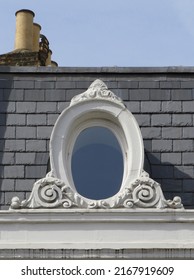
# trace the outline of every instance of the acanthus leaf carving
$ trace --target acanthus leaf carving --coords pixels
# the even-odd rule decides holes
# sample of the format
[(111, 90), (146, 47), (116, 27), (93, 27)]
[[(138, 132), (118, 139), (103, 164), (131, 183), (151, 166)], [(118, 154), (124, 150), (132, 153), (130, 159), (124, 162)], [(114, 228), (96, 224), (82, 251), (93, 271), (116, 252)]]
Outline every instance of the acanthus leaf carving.
[(80, 94), (79, 94), (72, 98), (70, 105), (71, 106), (79, 102), (80, 102), (93, 99), (99, 99), (108, 100), (117, 103), (123, 107), (125, 107), (125, 106), (122, 100), (118, 97), (111, 91), (109, 90), (105, 84), (100, 80), (98, 79), (94, 81), (86, 91)]
[(34, 183), (32, 191), (30, 197), (26, 200), (20, 202), (18, 197), (12, 198), (10, 209), (37, 209), (41, 208), (45, 209), (58, 208), (68, 208), (77, 207), (82, 208), (86, 207), (86, 202), (81, 196), (74, 192), (73, 192), (71, 188), (65, 185), (63, 181), (57, 178), (53, 177), (53, 173), (49, 172), (45, 178), (41, 179)]
[(170, 208), (174, 209), (183, 208), (180, 197), (176, 197), (172, 200), (165, 200), (160, 185), (149, 177), (148, 173), (143, 171), (140, 177), (130, 184), (130, 186), (125, 187), (123, 191), (108, 199), (100, 200), (89, 200), (84, 198), (74, 191), (62, 181), (57, 178), (52, 177), (52, 172), (48, 173), (46, 177), (36, 182), (33, 187), (32, 192), (29, 199), (20, 202), (18, 197), (13, 197), (10, 208), (13, 209), (37, 209), (41, 208), (46, 209), (56, 208), (63, 209), (73, 208), (88, 209), (106, 209), (123, 208), (134, 209), (138, 208), (140, 209), (155, 208), (162, 209), (166, 208)]

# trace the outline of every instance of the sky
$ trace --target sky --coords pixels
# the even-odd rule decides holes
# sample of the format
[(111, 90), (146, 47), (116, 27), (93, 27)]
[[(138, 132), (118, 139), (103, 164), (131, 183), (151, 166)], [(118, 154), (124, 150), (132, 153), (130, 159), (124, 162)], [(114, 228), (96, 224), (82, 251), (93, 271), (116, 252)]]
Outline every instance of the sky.
[(34, 22), (39, 23), (42, 27), (41, 33), (47, 37), (50, 43), (50, 48), (53, 52), (52, 59), (57, 62), (59, 66), (70, 67), (102, 67), (114, 66), (123, 67), (178, 66), (194, 66), (194, 0), (81, 0), (1, 0), (0, 35), (0, 55), (12, 51), (14, 47), (15, 27), (15, 11), (22, 9), (29, 9), (35, 12)]

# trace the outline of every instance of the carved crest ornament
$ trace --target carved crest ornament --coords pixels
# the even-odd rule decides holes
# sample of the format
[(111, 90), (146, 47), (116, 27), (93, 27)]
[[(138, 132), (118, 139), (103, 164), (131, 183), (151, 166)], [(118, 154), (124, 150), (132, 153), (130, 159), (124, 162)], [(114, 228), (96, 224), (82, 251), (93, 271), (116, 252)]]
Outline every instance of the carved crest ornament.
[[(56, 165), (55, 161), (51, 162), (51, 171), (43, 178), (34, 183), (30, 197), (24, 201), (20, 201), (18, 197), (13, 197), (11, 203), (10, 209), (59, 209), (69, 209), (73, 208), (82, 209), (116, 209), (120, 208), (127, 209), (166, 209), (164, 208), (178, 209), (183, 208), (180, 197), (176, 197), (172, 200), (166, 200), (163, 195), (162, 190), (159, 183), (150, 178), (148, 173), (146, 173), (141, 167), (135, 178), (130, 179), (130, 175), (124, 180), (119, 192), (112, 197), (105, 199), (95, 200), (86, 198), (80, 195), (76, 190), (75, 186), (72, 186), (71, 180), (65, 179), (69, 176), (59, 176), (63, 171), (57, 172), (60, 165)], [(100, 102), (99, 104), (106, 103), (108, 102), (109, 106), (115, 106), (121, 109), (121, 111), (127, 110), (122, 100), (109, 90), (105, 84), (100, 80), (95, 80), (88, 89), (88, 90), (72, 98), (70, 105), (71, 111), (78, 105), (81, 106), (91, 101)], [(127, 166), (125, 169), (132, 165), (125, 163), (123, 164)], [(53, 150), (50, 156), (54, 157), (53, 154)], [(72, 172), (64, 170), (65, 173)], [(126, 174), (129, 172), (126, 170)]]

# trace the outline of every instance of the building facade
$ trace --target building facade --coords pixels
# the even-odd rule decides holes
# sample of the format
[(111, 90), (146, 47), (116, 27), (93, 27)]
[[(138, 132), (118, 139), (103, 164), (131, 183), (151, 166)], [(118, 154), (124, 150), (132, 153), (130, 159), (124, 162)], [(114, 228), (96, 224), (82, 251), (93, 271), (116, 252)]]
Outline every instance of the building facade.
[[(134, 258), (193, 258), (194, 254), (193, 228), (194, 224), (194, 193), (193, 189), (194, 177), (193, 157), (194, 153), (194, 68), (86, 68), (20, 67), (1, 66), (0, 71), (0, 197), (1, 210), (0, 215), (1, 231), (0, 258), (8, 258)], [(149, 173), (151, 178), (160, 184), (166, 200), (180, 196), (185, 209), (155, 210), (151, 209), (135, 210), (126, 209), (100, 210), (60, 210), (46, 209), (40, 210), (34, 209), (30, 210), (8, 210), (13, 197), (17, 196), (21, 201), (29, 198), (35, 182), (40, 179), (45, 177), (50, 170), (49, 148), (50, 136), (57, 119), (62, 111), (69, 106), (71, 99), (77, 95), (86, 91), (92, 82), (99, 78), (107, 85), (109, 89), (122, 99), (128, 110), (132, 113), (140, 127), (144, 145), (144, 170)]]
[(194, 174), (193, 162), (194, 148), (194, 131), (193, 122), (194, 94), (193, 90), (194, 86), (193, 76), (194, 70), (190, 68), (72, 68), (0, 67), (1, 102), (0, 111), (0, 148), (1, 204), (1, 209), (8, 209), (12, 197), (17, 194), (22, 199), (28, 197), (34, 182), (43, 177), (49, 170), (49, 142), (52, 129), (59, 115), (69, 104), (72, 97), (85, 91), (94, 80), (99, 78), (106, 83), (109, 89), (122, 99), (129, 110), (135, 117), (140, 127), (143, 138), (145, 151), (145, 169), (153, 179), (160, 183), (164, 194), (167, 199), (171, 199), (175, 196), (179, 195), (185, 208), (190, 209), (194, 208), (194, 194), (193, 190)]
[[(106, 67), (97, 68), (93, 67), (56, 67), (57, 63), (51, 60), (51, 50), (46, 35), (40, 34), (41, 26), (34, 22), (35, 13), (24, 9), (16, 12), (16, 26), (15, 47), (12, 52), (0, 55), (0, 259), (140, 259), (194, 259), (194, 160), (194, 67), (158, 67), (154, 68)], [(88, 158), (88, 164), (82, 176), (86, 153), (79, 157), (82, 161), (74, 164), (73, 154), (82, 147), (86, 148), (91, 144), (92, 157)], [(99, 166), (95, 165), (95, 178), (86, 190), (80, 182), (91, 171), (90, 167), (95, 161), (99, 161)], [(102, 158), (95, 157), (99, 153), (107, 152), (107, 146), (109, 151), (104, 158), (106, 164), (102, 165)], [(102, 178), (109, 174), (109, 185)], [(111, 163), (118, 162), (113, 172)]]

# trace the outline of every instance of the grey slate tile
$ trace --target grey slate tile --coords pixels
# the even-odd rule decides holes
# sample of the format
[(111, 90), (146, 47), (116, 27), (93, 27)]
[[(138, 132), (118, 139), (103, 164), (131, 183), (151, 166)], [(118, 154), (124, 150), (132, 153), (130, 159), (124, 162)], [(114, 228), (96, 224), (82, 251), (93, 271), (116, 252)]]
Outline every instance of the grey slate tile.
[(160, 113), (161, 111), (161, 101), (142, 101), (141, 104), (141, 112), (144, 113)]

